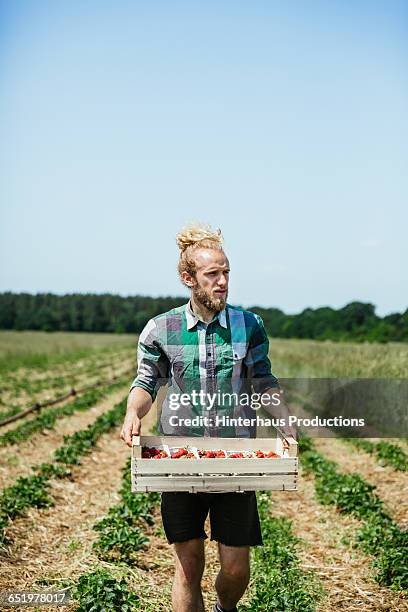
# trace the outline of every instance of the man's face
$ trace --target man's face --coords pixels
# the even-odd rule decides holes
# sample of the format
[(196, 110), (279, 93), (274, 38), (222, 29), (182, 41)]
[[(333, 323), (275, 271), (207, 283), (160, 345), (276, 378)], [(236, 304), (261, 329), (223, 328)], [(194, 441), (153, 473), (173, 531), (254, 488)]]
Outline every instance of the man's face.
[(195, 254), (196, 265), (197, 269), (195, 278), (190, 277), (195, 283), (192, 287), (193, 297), (210, 311), (219, 312), (225, 308), (228, 295), (229, 271), (230, 271), (229, 262), (224, 252), (216, 249), (198, 249)]

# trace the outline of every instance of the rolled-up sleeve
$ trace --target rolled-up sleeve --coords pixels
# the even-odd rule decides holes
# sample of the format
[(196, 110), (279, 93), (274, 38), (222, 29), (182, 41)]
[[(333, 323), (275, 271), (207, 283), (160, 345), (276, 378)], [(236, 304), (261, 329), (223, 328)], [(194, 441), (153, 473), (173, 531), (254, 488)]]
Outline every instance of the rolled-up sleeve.
[(253, 385), (255, 392), (261, 393), (270, 388), (279, 387), (279, 380), (272, 374), (271, 363), (269, 357), (269, 339), (264, 326), (262, 318), (258, 315), (254, 314), (256, 320), (249, 340), (248, 350), (244, 362), (247, 367), (247, 374)]
[(139, 387), (144, 389), (152, 396), (152, 400), (155, 401), (158, 390), (166, 381), (168, 374), (168, 359), (163, 350), (159, 342), (156, 323), (154, 319), (150, 319), (140, 334), (139, 339), (137, 353), (137, 365), (138, 363), (137, 375), (131, 385), (129, 392), (135, 387)]

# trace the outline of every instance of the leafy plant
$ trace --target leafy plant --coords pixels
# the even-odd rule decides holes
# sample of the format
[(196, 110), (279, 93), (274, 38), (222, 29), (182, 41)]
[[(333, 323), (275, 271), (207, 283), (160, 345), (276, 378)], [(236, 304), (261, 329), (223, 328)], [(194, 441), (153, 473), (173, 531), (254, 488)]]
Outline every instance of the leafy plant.
[(270, 515), (270, 496), (269, 492), (258, 493), (258, 506), (262, 529), (264, 545), (253, 550), (253, 560), (252, 569), (253, 579), (252, 596), (249, 607), (239, 607), (248, 612), (256, 611), (281, 610), (287, 612), (314, 612), (323, 590), (315, 575), (311, 572), (301, 570), (297, 552), (299, 541), (292, 532), (292, 522), (284, 517), (275, 518)]
[(85, 574), (80, 577), (76, 586), (72, 591), (72, 595), (74, 599), (78, 600), (77, 612), (130, 612), (140, 607), (140, 601), (137, 595), (130, 590), (124, 578), (118, 580), (106, 570), (102, 569), (97, 569), (96, 571)]
[(145, 536), (138, 525), (142, 519), (149, 524), (153, 524), (154, 520), (151, 509), (160, 501), (160, 493), (135, 494), (131, 492), (131, 485), (130, 457), (123, 469), (123, 476), (122, 485), (119, 491), (122, 501), (109, 509), (107, 516), (95, 525), (94, 529), (101, 533), (98, 539), (93, 545), (101, 559), (114, 561), (119, 560), (129, 563), (133, 562), (133, 553), (144, 547), (150, 539)]
[(73, 401), (59, 408), (53, 408), (45, 409), (37, 416), (31, 420), (22, 424), (14, 429), (8, 431), (0, 436), (0, 446), (4, 446), (14, 444), (25, 440), (35, 433), (46, 429), (53, 430), (57, 419), (65, 416), (69, 416), (77, 412), (82, 412), (87, 410), (98, 402), (102, 398), (115, 391), (124, 385), (126, 379), (122, 379), (104, 387), (99, 389), (93, 389), (87, 392), (82, 396), (77, 398)]
[(8, 541), (5, 534), (5, 530), (10, 520), (23, 514), (24, 510), (29, 507), (44, 507), (53, 505), (53, 500), (49, 494), (49, 479), (54, 478), (66, 478), (71, 477), (72, 473), (66, 466), (80, 464), (80, 457), (91, 450), (101, 435), (120, 423), (123, 417), (126, 402), (126, 398), (117, 404), (108, 412), (101, 415), (90, 425), (86, 429), (64, 437), (64, 444), (54, 452), (54, 463), (43, 463), (31, 468), (37, 473), (31, 476), (18, 478), (15, 484), (4, 489), (0, 496), (0, 544)]
[(377, 569), (376, 579), (379, 583), (390, 587), (395, 590), (399, 591), (408, 589), (408, 532), (400, 529), (386, 512), (381, 501), (374, 492), (375, 487), (367, 482), (358, 474), (348, 474), (340, 473), (336, 463), (327, 459), (315, 449), (313, 442), (309, 439), (302, 438), (300, 446), (301, 450), (300, 459), (305, 470), (314, 473), (316, 496), (321, 503), (334, 505), (342, 512), (351, 514), (365, 522), (357, 537), (357, 541), (364, 549), (375, 557), (373, 564)]
[(388, 441), (383, 440), (379, 442), (372, 442), (368, 440), (355, 438), (345, 440), (360, 449), (366, 452), (377, 456), (377, 459), (384, 465), (388, 465), (399, 471), (407, 471), (408, 467), (408, 459), (407, 455), (401, 447)]

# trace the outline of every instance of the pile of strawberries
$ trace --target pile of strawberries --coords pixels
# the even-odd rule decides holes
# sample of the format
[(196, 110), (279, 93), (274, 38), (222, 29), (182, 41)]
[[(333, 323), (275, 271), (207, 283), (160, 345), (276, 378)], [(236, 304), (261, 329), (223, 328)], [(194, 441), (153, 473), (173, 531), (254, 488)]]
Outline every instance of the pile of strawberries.
[(166, 451), (152, 447), (147, 447), (143, 446), (142, 449), (142, 458), (156, 459), (167, 458), (170, 456), (166, 453)]
[[(154, 459), (169, 458), (169, 454), (164, 450), (153, 447), (142, 446), (142, 458), (150, 458)], [(225, 451), (221, 450), (199, 450), (198, 453), (200, 458), (227, 458)], [(193, 458), (195, 457), (194, 453), (185, 448), (180, 448), (170, 455), (172, 459), (187, 458)], [(272, 451), (266, 452), (259, 450), (258, 449), (253, 456), (257, 458), (276, 458), (280, 456)], [(229, 458), (244, 458), (245, 456), (243, 452), (236, 452), (229, 454)]]
[(277, 458), (280, 456), (272, 451), (271, 451), (267, 453), (259, 450), (255, 452), (257, 458)]
[(205, 458), (225, 458), (226, 456), (225, 452), (221, 450), (216, 451), (206, 450), (199, 450), (198, 452), (200, 457)]
[(185, 448), (180, 448), (172, 454), (171, 458), (194, 458), (195, 456), (193, 452), (189, 451)]

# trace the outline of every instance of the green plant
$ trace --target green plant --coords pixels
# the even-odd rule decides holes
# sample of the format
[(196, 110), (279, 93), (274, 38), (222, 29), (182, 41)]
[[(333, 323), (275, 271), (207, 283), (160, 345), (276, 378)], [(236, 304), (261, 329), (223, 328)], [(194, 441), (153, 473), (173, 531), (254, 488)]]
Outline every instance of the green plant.
[(407, 455), (401, 447), (396, 444), (383, 440), (379, 442), (372, 442), (365, 439), (352, 438), (348, 439), (345, 439), (345, 441), (368, 453), (375, 455), (381, 464), (390, 466), (399, 471), (407, 471), (408, 467), (408, 459)]
[(82, 396), (77, 398), (73, 401), (59, 408), (53, 408), (45, 409), (37, 416), (31, 420), (7, 432), (0, 436), (0, 446), (15, 444), (21, 441), (27, 440), (30, 436), (39, 431), (46, 429), (50, 430), (54, 429), (55, 424), (58, 419), (64, 416), (69, 416), (77, 412), (82, 412), (87, 410), (96, 404), (99, 400), (123, 386), (126, 381), (122, 379), (99, 389), (93, 389), (87, 392)]
[(13, 486), (8, 487), (3, 490), (0, 497), (0, 543), (8, 543), (5, 530), (10, 520), (23, 514), (24, 510), (29, 507), (43, 507), (53, 505), (53, 500), (49, 494), (49, 479), (54, 478), (70, 478), (73, 472), (65, 466), (79, 464), (81, 456), (88, 452), (96, 443), (100, 436), (115, 426), (122, 420), (126, 403), (126, 397), (108, 412), (103, 414), (84, 430), (75, 433), (70, 436), (65, 436), (63, 445), (54, 452), (54, 463), (43, 463), (32, 468), (37, 474), (27, 477), (20, 477)]
[(130, 457), (123, 469), (123, 476), (122, 485), (119, 491), (122, 501), (109, 509), (107, 516), (95, 525), (94, 529), (101, 534), (93, 546), (101, 559), (115, 561), (120, 560), (129, 563), (133, 562), (133, 554), (145, 546), (149, 540), (143, 533), (138, 525), (142, 519), (149, 524), (153, 524), (154, 520), (151, 509), (161, 500), (159, 493), (136, 494), (132, 493), (130, 483), (131, 479), (130, 462)]
[(270, 515), (270, 493), (257, 493), (259, 514), (261, 522), (264, 545), (253, 550), (251, 601), (249, 607), (239, 607), (248, 612), (257, 611), (262, 612), (271, 610), (290, 612), (314, 612), (323, 590), (315, 575), (311, 571), (302, 571), (297, 553), (297, 548), (299, 541), (293, 534), (291, 521), (283, 517), (276, 518)]
[(140, 607), (140, 601), (137, 595), (130, 591), (125, 579), (118, 580), (106, 570), (102, 569), (97, 569), (96, 571), (85, 574), (80, 577), (76, 586), (72, 591), (72, 595), (78, 602), (77, 612), (130, 612)]
[(348, 513), (365, 522), (357, 536), (357, 542), (368, 552), (374, 556), (373, 564), (377, 571), (376, 578), (379, 583), (398, 591), (408, 590), (408, 532), (402, 530), (392, 520), (385, 510), (382, 502), (374, 492), (375, 487), (367, 482), (358, 474), (345, 474), (338, 471), (338, 467), (336, 463), (327, 459), (315, 449), (313, 442), (309, 439), (303, 438), (300, 442), (300, 459), (305, 470), (314, 473), (316, 496), (321, 503), (335, 505), (341, 512)]

